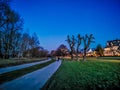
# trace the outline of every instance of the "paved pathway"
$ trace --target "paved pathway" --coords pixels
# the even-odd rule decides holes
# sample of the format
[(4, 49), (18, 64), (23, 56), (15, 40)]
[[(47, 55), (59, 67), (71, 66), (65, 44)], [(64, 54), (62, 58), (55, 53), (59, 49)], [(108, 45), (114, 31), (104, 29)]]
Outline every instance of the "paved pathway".
[(14, 66), (4, 68), (0, 68), (0, 74), (1, 74), (12, 71), (24, 68), (28, 67), (39, 64), (52, 60), (50, 59), (41, 61), (37, 62), (34, 62), (26, 64), (25, 64)]
[(43, 68), (33, 72), (25, 75), (21, 77), (14, 80), (8, 82), (1, 85), (0, 86), (0, 90), (40, 90), (47, 81), (55, 72), (59, 67), (61, 64), (61, 59), (60, 61), (56, 61), (53, 63)]

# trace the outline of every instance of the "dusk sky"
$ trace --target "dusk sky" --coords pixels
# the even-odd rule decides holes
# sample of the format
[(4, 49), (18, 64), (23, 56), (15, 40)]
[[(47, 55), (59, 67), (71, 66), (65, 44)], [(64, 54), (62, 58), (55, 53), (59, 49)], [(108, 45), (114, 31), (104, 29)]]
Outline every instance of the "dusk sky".
[(55, 49), (61, 44), (63, 44), (67, 45), (67, 43), (65, 40), (67, 39), (67, 35), (76, 35), (76, 37), (78, 33), (82, 35), (87, 34), (93, 34), (95, 38), (95, 43), (91, 45), (92, 48), (96, 47), (96, 45), (100, 43), (103, 47), (104, 46), (106, 45), (106, 41), (113, 40), (117, 38), (120, 39), (120, 0), (12, 0), (11, 5), (13, 9), (19, 13), (24, 20), (24, 30), (25, 30), (29, 29), (29, 33), (34, 33), (34, 32), (38, 35), (40, 42), (41, 46), (42, 46), (46, 49), (50, 50)]

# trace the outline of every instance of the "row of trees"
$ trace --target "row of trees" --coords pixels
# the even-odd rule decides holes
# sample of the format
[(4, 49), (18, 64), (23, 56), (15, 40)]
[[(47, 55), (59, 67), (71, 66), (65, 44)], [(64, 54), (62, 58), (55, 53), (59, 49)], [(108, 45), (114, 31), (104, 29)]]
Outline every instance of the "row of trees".
[(79, 59), (78, 55), (80, 51), (78, 50), (80, 50), (80, 46), (83, 42), (84, 49), (83, 47), (83, 60), (87, 59), (86, 58), (86, 53), (90, 46), (90, 44), (96, 42), (94, 41), (95, 37), (94, 39), (93, 34), (87, 35), (87, 34), (83, 36), (82, 37), (79, 33), (76, 39), (74, 35), (73, 34), (71, 38), (68, 34), (66, 42), (67, 40), (68, 43), (70, 48), (70, 52), (71, 58), (73, 61), (74, 57), (73, 55), (77, 55), (76, 56), (77, 61)]
[(13, 10), (11, 8), (9, 4), (10, 3), (9, 0), (0, 0), (0, 57), (3, 58), (15, 57), (16, 56), (20, 57), (24, 56), (35, 57), (46, 56), (48, 53), (48, 51), (43, 49), (40, 45), (37, 35), (34, 33), (32, 36), (27, 33), (23, 33), (23, 18), (21, 18), (19, 14)]

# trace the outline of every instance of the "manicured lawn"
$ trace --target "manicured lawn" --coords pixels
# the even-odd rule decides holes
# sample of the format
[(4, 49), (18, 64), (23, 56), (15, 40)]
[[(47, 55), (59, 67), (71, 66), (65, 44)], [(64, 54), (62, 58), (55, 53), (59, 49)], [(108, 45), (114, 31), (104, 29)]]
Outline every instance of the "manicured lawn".
[(22, 64), (27, 63), (35, 62), (47, 59), (48, 58), (34, 58), (28, 59), (30, 58), (25, 58), (21, 60), (15, 59), (0, 59), (0, 68), (5, 67), (18, 65)]
[[(102, 57), (86, 57), (86, 60), (120, 60), (120, 56), (104, 56)], [(81, 61), (84, 59), (81, 57), (78, 59)], [(67, 60), (71, 60), (72, 59), (67, 59)], [(65, 58), (64, 59), (66, 60)], [(77, 60), (76, 59), (76, 61), (77, 61)]]
[(120, 57), (118, 56), (119, 57), (113, 56), (114, 57), (110, 56), (112, 57), (108, 56), (110, 57), (98, 57), (98, 59), (102, 59), (111, 60), (120, 60)]
[[(0, 75), (0, 84), (4, 83), (11, 80), (15, 79), (26, 74), (34, 71), (42, 68), (54, 62), (56, 60), (50, 60), (50, 61), (40, 64), (39, 64), (29, 67), (18, 70), (13, 71), (1, 74)], [(32, 83), (32, 82), (31, 81), (31, 83)]]
[(66, 60), (62, 62), (62, 64), (58, 70), (46, 84), (43, 88), (42, 90), (120, 90), (120, 61), (116, 60), (108, 61), (110, 60), (99, 60), (81, 61), (66, 61)]

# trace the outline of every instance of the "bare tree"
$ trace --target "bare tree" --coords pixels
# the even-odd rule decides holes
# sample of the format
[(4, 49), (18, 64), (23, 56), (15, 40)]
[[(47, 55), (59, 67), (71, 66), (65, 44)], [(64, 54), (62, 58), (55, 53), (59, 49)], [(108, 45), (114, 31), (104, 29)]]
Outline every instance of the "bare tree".
[(87, 35), (87, 34), (84, 36), (83, 37), (84, 50), (83, 60), (86, 60), (86, 54), (88, 47), (89, 49), (90, 44), (96, 42), (92, 40), (96, 39), (93, 37), (93, 34)]
[(28, 57), (29, 55), (29, 46), (30, 48), (29, 42), (31, 38), (29, 34), (28, 33), (24, 33), (20, 36), (22, 37), (18, 39), (20, 40), (16, 43), (17, 48), (16, 53), (17, 51), (17, 55), (19, 59), (25, 55), (23, 55), (25, 51), (26, 52), (27, 52)]
[(78, 34), (77, 38), (76, 42), (77, 41), (76, 54), (76, 59), (79, 60), (78, 53), (79, 55), (79, 48), (81, 44), (82, 40), (82, 38), (80, 34)]
[(71, 39), (69, 35), (67, 37), (67, 41), (69, 45), (70, 49), (71, 60), (72, 59), (73, 61), (74, 56), (73, 55), (75, 52), (75, 48), (74, 47), (76, 43), (76, 41), (74, 36), (73, 34)]
[[(10, 7), (7, 1), (9, 0), (1, 0), (0, 3), (0, 35), (1, 33), (0, 38), (1, 43), (0, 44), (2, 45), (0, 45), (2, 48), (1, 52), (0, 52), (2, 56), (8, 58), (13, 55), (13, 53), (16, 47), (15, 43), (18, 42), (18, 41), (20, 37), (20, 35), (22, 28), (23, 22), (22, 18), (20, 18), (19, 14), (10, 8)], [(17, 38), (18, 40), (16, 40)]]

